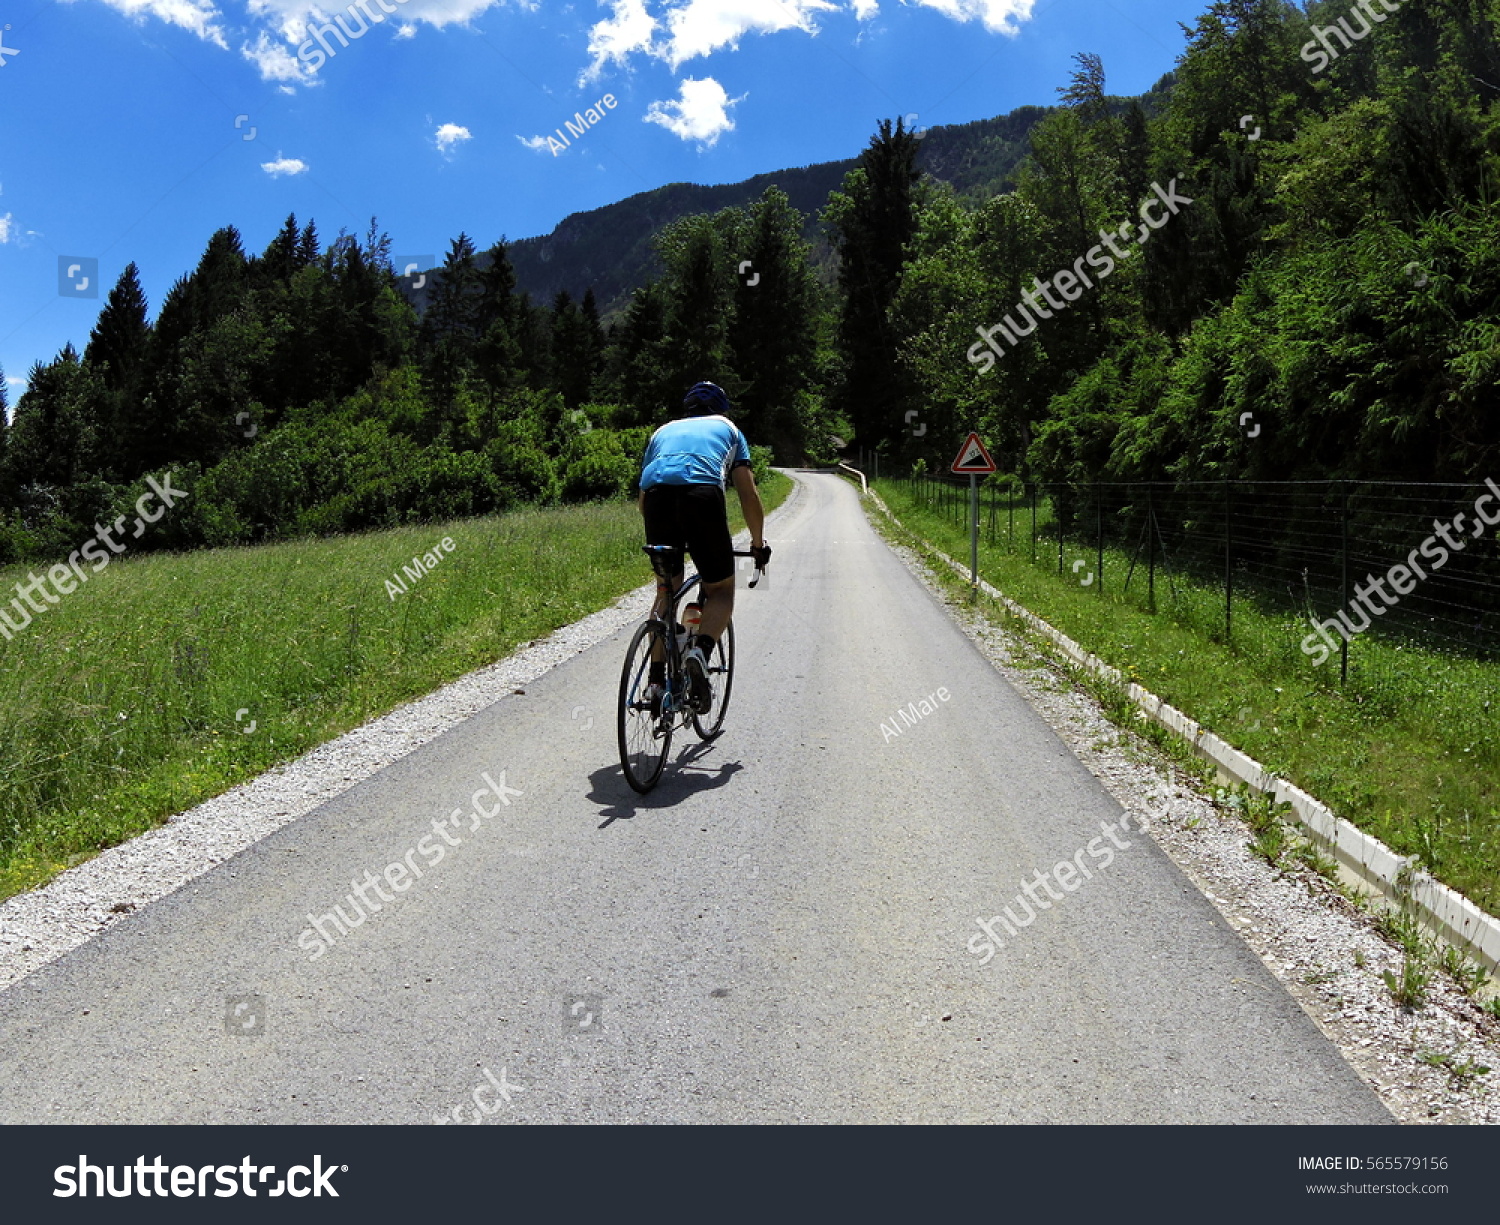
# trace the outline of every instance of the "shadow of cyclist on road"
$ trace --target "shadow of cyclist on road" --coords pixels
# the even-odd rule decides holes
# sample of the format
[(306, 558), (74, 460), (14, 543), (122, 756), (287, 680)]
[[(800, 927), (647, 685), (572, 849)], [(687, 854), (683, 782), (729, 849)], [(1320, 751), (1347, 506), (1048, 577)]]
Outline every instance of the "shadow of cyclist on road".
[(745, 767), (741, 761), (721, 761), (715, 769), (703, 761), (717, 747), (712, 742), (696, 742), (685, 747), (675, 756), (675, 769), (667, 774), (656, 789), (644, 795), (636, 794), (626, 782), (618, 763), (602, 767), (590, 775), (591, 789), (587, 798), (600, 805), (600, 815), (604, 818), (598, 828), (604, 829), (618, 820), (631, 820), (638, 811), (671, 808), (692, 796), (726, 786)]

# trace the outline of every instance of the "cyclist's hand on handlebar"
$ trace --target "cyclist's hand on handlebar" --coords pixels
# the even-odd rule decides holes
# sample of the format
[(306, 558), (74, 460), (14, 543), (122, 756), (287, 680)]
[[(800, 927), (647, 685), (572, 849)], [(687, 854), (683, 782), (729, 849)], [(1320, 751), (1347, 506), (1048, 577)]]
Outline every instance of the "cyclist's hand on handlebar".
[(757, 568), (764, 569), (768, 564), (773, 551), (769, 545), (764, 543), (759, 547), (752, 545), (750, 551)]

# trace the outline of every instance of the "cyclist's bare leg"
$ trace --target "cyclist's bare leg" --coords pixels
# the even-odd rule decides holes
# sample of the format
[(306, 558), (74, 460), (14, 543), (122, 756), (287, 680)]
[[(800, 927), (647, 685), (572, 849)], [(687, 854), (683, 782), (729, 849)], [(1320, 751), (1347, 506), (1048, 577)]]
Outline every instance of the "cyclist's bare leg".
[(679, 571), (667, 580), (658, 578), (656, 599), (653, 607), (656, 615), (664, 617), (670, 602), (670, 595), (682, 586), (684, 579), (685, 571)]
[[(653, 607), (656, 615), (664, 617), (670, 605), (671, 594), (682, 586), (684, 579), (684, 572), (680, 571), (667, 580), (658, 579), (656, 600)], [(665, 658), (662, 641), (659, 637), (653, 644), (651, 657), (652, 663), (663, 663)]]
[(699, 632), (718, 641), (731, 620), (735, 594), (735, 578), (732, 576), (719, 582), (702, 584), (703, 613)]

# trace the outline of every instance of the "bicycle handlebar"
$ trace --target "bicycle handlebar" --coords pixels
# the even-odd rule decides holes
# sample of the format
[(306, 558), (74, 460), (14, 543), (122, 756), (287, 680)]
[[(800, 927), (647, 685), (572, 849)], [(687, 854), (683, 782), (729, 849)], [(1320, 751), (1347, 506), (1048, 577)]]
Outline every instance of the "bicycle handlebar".
[[(755, 576), (748, 584), (749, 588), (754, 589), (765, 574), (765, 566), (757, 565), (755, 572)], [(754, 559), (756, 555), (754, 551), (748, 550), (733, 550), (733, 556)]]

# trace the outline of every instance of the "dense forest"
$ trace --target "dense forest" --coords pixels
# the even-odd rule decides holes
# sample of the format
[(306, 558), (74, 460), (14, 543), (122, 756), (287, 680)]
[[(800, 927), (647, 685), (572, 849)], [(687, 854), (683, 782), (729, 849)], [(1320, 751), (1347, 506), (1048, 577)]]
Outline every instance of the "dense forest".
[[(1500, 6), (1492, 0), (1427, 0), (1420, 4), (1314, 4), (1306, 14), (1279, 0), (1221, 0), (1197, 20), (1159, 116), (1108, 113), (1100, 59), (1081, 55), (1062, 110), (1038, 125), (1019, 189), (974, 209), (913, 183), (900, 276), (869, 282), (891, 337), (886, 359), (901, 387), (858, 421), (860, 435), (899, 440), (903, 410), (915, 406), (946, 446), (969, 421), (981, 425), (1011, 468), (1046, 480), (1251, 478), (1462, 479), (1500, 472), (1497, 376), (1500, 370), (1500, 214), (1495, 211), (1500, 128)], [(958, 356), (1019, 304), (1036, 279), (1060, 275), (1171, 184), (1190, 200), (1140, 247), (1129, 243), (1112, 274), (1045, 319), (986, 372)], [(1249, 412), (1261, 428), (1252, 440), (1240, 419)]]
[[(0, 440), (0, 561), (64, 554), (135, 502), (147, 475), (167, 470), (192, 496), (149, 534), (153, 547), (217, 545), (485, 513), (517, 504), (618, 496), (629, 489), (644, 440), (700, 377), (727, 388), (746, 432), (784, 462), (829, 458), (835, 446), (856, 445), (896, 463), (945, 464), (964, 429), (980, 428), (1007, 470), (1046, 480), (1258, 478), (1465, 479), (1500, 473), (1500, 221), (1495, 198), (1500, 147), (1500, 0), (1293, 4), (1280, 0), (1219, 0), (1194, 24), (1175, 72), (1143, 100), (1110, 97), (1101, 58), (1082, 52), (1055, 108), (1026, 116), (1027, 152), (1003, 191), (961, 187), (921, 168), (922, 135), (886, 121), (815, 220), (829, 259), (818, 260), (805, 217), (775, 185), (746, 205), (678, 218), (655, 233), (654, 275), (605, 322), (592, 291), (537, 302), (521, 290), (504, 241), (482, 251), (460, 234), (415, 309), (404, 293), (379, 229), (322, 243), (313, 224), (290, 219), (264, 251), (248, 255), (235, 228), (222, 228), (152, 317), (133, 264), (114, 287), (86, 344), (36, 366)], [(1239, 423), (1248, 412), (1261, 427), (1252, 440)]]

